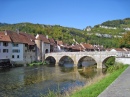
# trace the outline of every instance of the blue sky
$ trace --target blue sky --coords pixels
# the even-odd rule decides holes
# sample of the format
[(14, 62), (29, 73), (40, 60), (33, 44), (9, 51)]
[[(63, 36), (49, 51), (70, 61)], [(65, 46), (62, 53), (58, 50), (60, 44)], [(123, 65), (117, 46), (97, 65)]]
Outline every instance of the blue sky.
[(69, 27), (73, 27), (75, 28), (82, 29), (86, 27), (87, 26), (93, 26), (99, 24), (108, 20), (123, 19), (129, 17), (130, 17), (130, 0), (0, 0), (0, 22), (5, 23), (12, 23), (10, 24), (16, 23), (27, 22), (43, 24), (58, 25)]

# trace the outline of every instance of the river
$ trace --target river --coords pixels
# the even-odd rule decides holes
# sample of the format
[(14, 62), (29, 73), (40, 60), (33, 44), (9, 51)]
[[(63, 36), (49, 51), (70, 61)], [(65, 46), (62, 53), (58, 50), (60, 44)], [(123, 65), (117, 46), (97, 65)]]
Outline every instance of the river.
[(3, 97), (38, 97), (42, 94), (46, 94), (50, 90), (58, 91), (56, 90), (59, 89), (61, 93), (66, 92), (64, 91), (69, 91), (69, 89), (73, 89), (75, 87), (79, 86), (83, 86), (87, 83), (88, 79), (92, 78), (95, 76), (99, 75), (101, 73), (97, 73), (97, 69), (94, 67), (84, 67), (79, 69), (76, 67), (72, 67), (68, 65), (64, 66), (66, 67), (54, 66), (50, 67), (46, 66), (30, 67), (22, 67), (12, 68), (4, 70), (0, 70), (0, 96)]

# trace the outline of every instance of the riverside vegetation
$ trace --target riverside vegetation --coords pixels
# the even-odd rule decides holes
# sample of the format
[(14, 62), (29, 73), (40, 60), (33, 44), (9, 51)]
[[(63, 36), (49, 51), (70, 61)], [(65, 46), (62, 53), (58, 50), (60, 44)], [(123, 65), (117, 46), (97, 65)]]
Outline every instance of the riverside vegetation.
[(129, 65), (125, 65), (121, 63), (116, 63), (113, 65), (108, 67), (107, 70), (106, 74), (104, 76), (104, 74), (97, 78), (92, 79), (83, 87), (78, 87), (72, 89), (72, 90), (65, 92), (67, 93), (62, 94), (60, 93), (60, 89), (57, 90), (57, 92), (52, 91), (48, 91), (50, 92), (46, 95), (41, 94), (41, 97), (62, 97), (60, 96), (65, 97), (96, 97), (104, 90), (118, 77), (128, 66)]
[(34, 66), (45, 65), (49, 65), (49, 62), (45, 61), (43, 62), (33, 62), (29, 64), (26, 65), (28, 66)]

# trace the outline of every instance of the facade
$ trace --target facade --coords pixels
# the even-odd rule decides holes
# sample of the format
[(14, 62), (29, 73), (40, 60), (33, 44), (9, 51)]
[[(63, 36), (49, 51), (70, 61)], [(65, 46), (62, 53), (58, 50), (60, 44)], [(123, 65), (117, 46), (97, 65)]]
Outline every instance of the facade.
[[(1, 47), (0, 45), (1, 50), (0, 51), (4, 50), (3, 51), (5, 52), (1, 52), (0, 59), (5, 58), (10, 59), (11, 63), (16, 64), (24, 64), (31, 63), (31, 62), (36, 60), (35, 55), (35, 45), (34, 40), (31, 40), (31, 37), (28, 36), (28, 34), (19, 32), (5, 31), (4, 32), (0, 32), (0, 35), (4, 35), (2, 36), (5, 37), (5, 38), (1, 39), (0, 43)], [(9, 38), (7, 42), (6, 40), (7, 39), (4, 39), (8, 37)], [(3, 40), (5, 41), (2, 41)]]
[(45, 53), (50, 53), (50, 43), (46, 36), (39, 34), (38, 35), (37, 33), (35, 42), (36, 44), (36, 57), (37, 61), (44, 61), (45, 57)]
[(57, 48), (57, 46), (55, 40), (52, 38), (49, 39), (50, 45), (50, 52), (56, 52)]
[(65, 51), (64, 47), (65, 49), (63, 42), (62, 41), (56, 40), (56, 45), (57, 43), (56, 48), (56, 52), (65, 52)]
[(10, 59), (11, 57), (12, 47), (11, 49), (12, 45), (10, 37), (2, 33), (0, 33), (0, 59)]

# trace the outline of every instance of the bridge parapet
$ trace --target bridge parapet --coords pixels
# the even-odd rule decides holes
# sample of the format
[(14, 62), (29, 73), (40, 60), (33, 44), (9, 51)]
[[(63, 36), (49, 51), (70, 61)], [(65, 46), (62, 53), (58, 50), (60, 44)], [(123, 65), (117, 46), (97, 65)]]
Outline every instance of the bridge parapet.
[(117, 53), (116, 52), (112, 52), (107, 51), (103, 52), (63, 52), (49, 53), (45, 54), (45, 56), (49, 56), (62, 55), (115, 55), (116, 57)]

